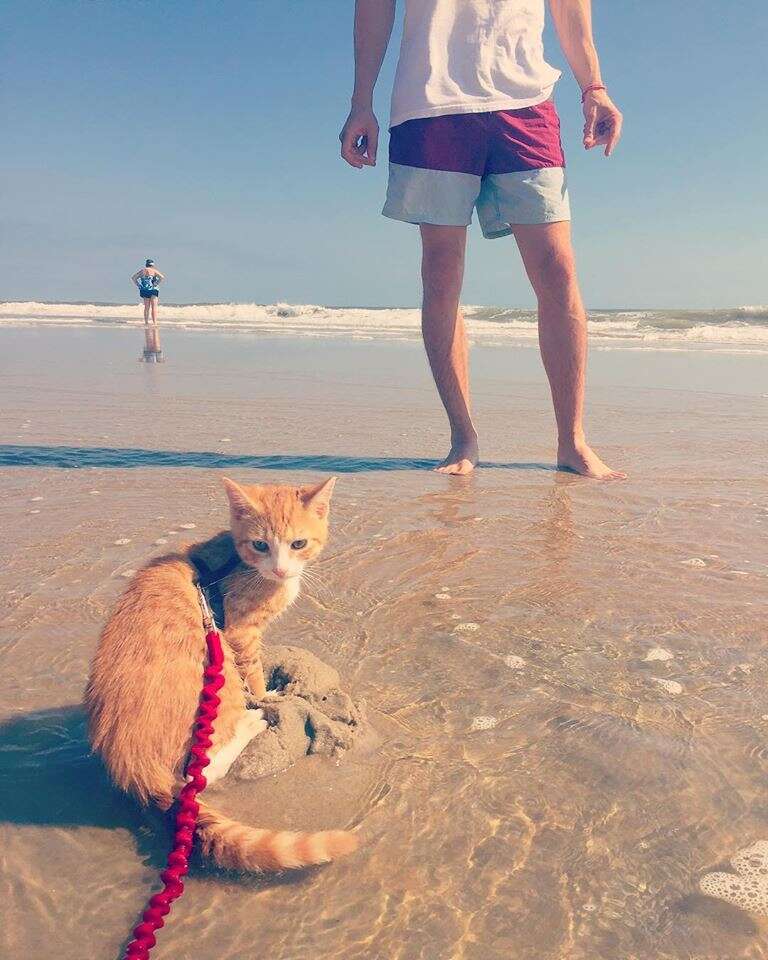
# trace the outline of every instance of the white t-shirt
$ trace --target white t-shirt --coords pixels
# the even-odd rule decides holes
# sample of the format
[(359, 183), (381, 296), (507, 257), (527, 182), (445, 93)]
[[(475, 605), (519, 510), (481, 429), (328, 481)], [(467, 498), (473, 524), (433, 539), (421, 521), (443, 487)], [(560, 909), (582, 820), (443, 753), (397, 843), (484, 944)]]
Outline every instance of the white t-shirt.
[(406, 6), (402, 42), (393, 90), (390, 127), (412, 119), (451, 114), (516, 109), (534, 105), (548, 99), (561, 73), (545, 61), (543, 53), (544, 0), (405, 0)]

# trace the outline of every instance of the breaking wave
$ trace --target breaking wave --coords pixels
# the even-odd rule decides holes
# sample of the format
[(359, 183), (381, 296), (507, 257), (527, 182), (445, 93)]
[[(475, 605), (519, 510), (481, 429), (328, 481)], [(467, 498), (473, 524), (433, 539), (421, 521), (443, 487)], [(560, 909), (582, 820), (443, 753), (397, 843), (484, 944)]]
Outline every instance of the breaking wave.
[[(178, 305), (161, 303), (161, 321), (164, 328), (239, 334), (366, 339), (418, 339), (420, 335), (420, 314), (416, 308), (341, 308), (304, 304), (221, 303)], [(768, 306), (743, 306), (729, 309), (707, 310), (591, 310), (589, 326), (593, 341), (602, 346), (631, 347), (647, 346), (666, 349), (700, 346), (729, 350), (768, 350)], [(142, 325), (140, 305), (132, 304), (53, 303), (31, 302), (0, 302), (0, 325)], [(533, 340), (537, 336), (535, 311), (502, 307), (464, 307), (470, 337), (475, 343), (486, 344)]]

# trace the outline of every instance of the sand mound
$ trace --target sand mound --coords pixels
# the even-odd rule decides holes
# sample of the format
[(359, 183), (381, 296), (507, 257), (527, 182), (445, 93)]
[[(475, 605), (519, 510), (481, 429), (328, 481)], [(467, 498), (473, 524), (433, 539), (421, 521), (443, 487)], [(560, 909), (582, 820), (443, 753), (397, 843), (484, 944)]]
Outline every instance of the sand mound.
[(704, 876), (700, 882), (700, 888), (704, 894), (721, 899), (756, 914), (768, 916), (768, 840), (762, 840), (737, 852), (730, 861), (735, 873), (711, 873)]
[(234, 764), (227, 779), (252, 780), (285, 770), (303, 756), (317, 753), (337, 757), (352, 746), (355, 741), (368, 731), (363, 701), (355, 701), (340, 688), (339, 673), (306, 650), (289, 646), (270, 646), (263, 651), (263, 661), (269, 697), (260, 704), (271, 727), (251, 742)]

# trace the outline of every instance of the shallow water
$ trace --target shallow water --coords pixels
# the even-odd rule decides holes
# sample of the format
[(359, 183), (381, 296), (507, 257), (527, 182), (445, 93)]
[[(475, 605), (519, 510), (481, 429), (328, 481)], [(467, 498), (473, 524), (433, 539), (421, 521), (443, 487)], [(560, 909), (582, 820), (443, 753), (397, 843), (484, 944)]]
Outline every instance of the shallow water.
[[(4, 667), (0, 722), (1, 889), (6, 910), (0, 937), (2, 958), (115, 958), (153, 887), (167, 846), (163, 823), (114, 793), (88, 753), (78, 703), (99, 628), (128, 573), (149, 556), (216, 530), (226, 521), (219, 476), (278, 482), (339, 472), (331, 543), (317, 570), (321, 580), (272, 631), (273, 639), (304, 645), (338, 668), (350, 689), (366, 699), (382, 743), (336, 765), (313, 757), (277, 779), (226, 789), (216, 804), (254, 825), (300, 827), (359, 826), (364, 843), (356, 855), (329, 867), (279, 879), (243, 879), (197, 866), (153, 954), (157, 959), (216, 958), (459, 960), (639, 960), (767, 958), (766, 921), (698, 894), (698, 879), (741, 847), (768, 836), (768, 701), (764, 647), (768, 578), (765, 440), (768, 411), (751, 358), (696, 357), (685, 363), (628, 354), (611, 366), (595, 357), (590, 423), (607, 459), (631, 471), (630, 482), (603, 486), (551, 471), (550, 410), (534, 350), (476, 352), (476, 398), (489, 468), (466, 480), (444, 478), (417, 468), (442, 452), (443, 428), (419, 350), (407, 345), (304, 344), (176, 335), (165, 344), (172, 362), (156, 368), (136, 364), (136, 333), (3, 332), (7, 370), (0, 387), (3, 559), (0, 586), (8, 601), (0, 639)], [(654, 647), (670, 652), (670, 660), (645, 660)]]

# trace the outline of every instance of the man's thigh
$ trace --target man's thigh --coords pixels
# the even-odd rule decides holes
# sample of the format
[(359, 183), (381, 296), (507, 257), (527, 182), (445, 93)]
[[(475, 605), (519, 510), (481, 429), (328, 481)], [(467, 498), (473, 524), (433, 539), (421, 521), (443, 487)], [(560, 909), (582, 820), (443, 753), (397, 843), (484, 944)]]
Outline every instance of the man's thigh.
[(422, 247), (422, 276), (425, 295), (453, 296), (458, 299), (463, 281), (467, 232), (467, 227), (426, 224), (420, 224)]
[(467, 227), (429, 224), (419, 224), (423, 250), (428, 253), (435, 252), (446, 252), (463, 257), (466, 247)]
[(528, 276), (537, 294), (541, 296), (554, 289), (559, 291), (576, 283), (575, 261), (569, 220), (550, 223), (513, 225), (512, 229)]

